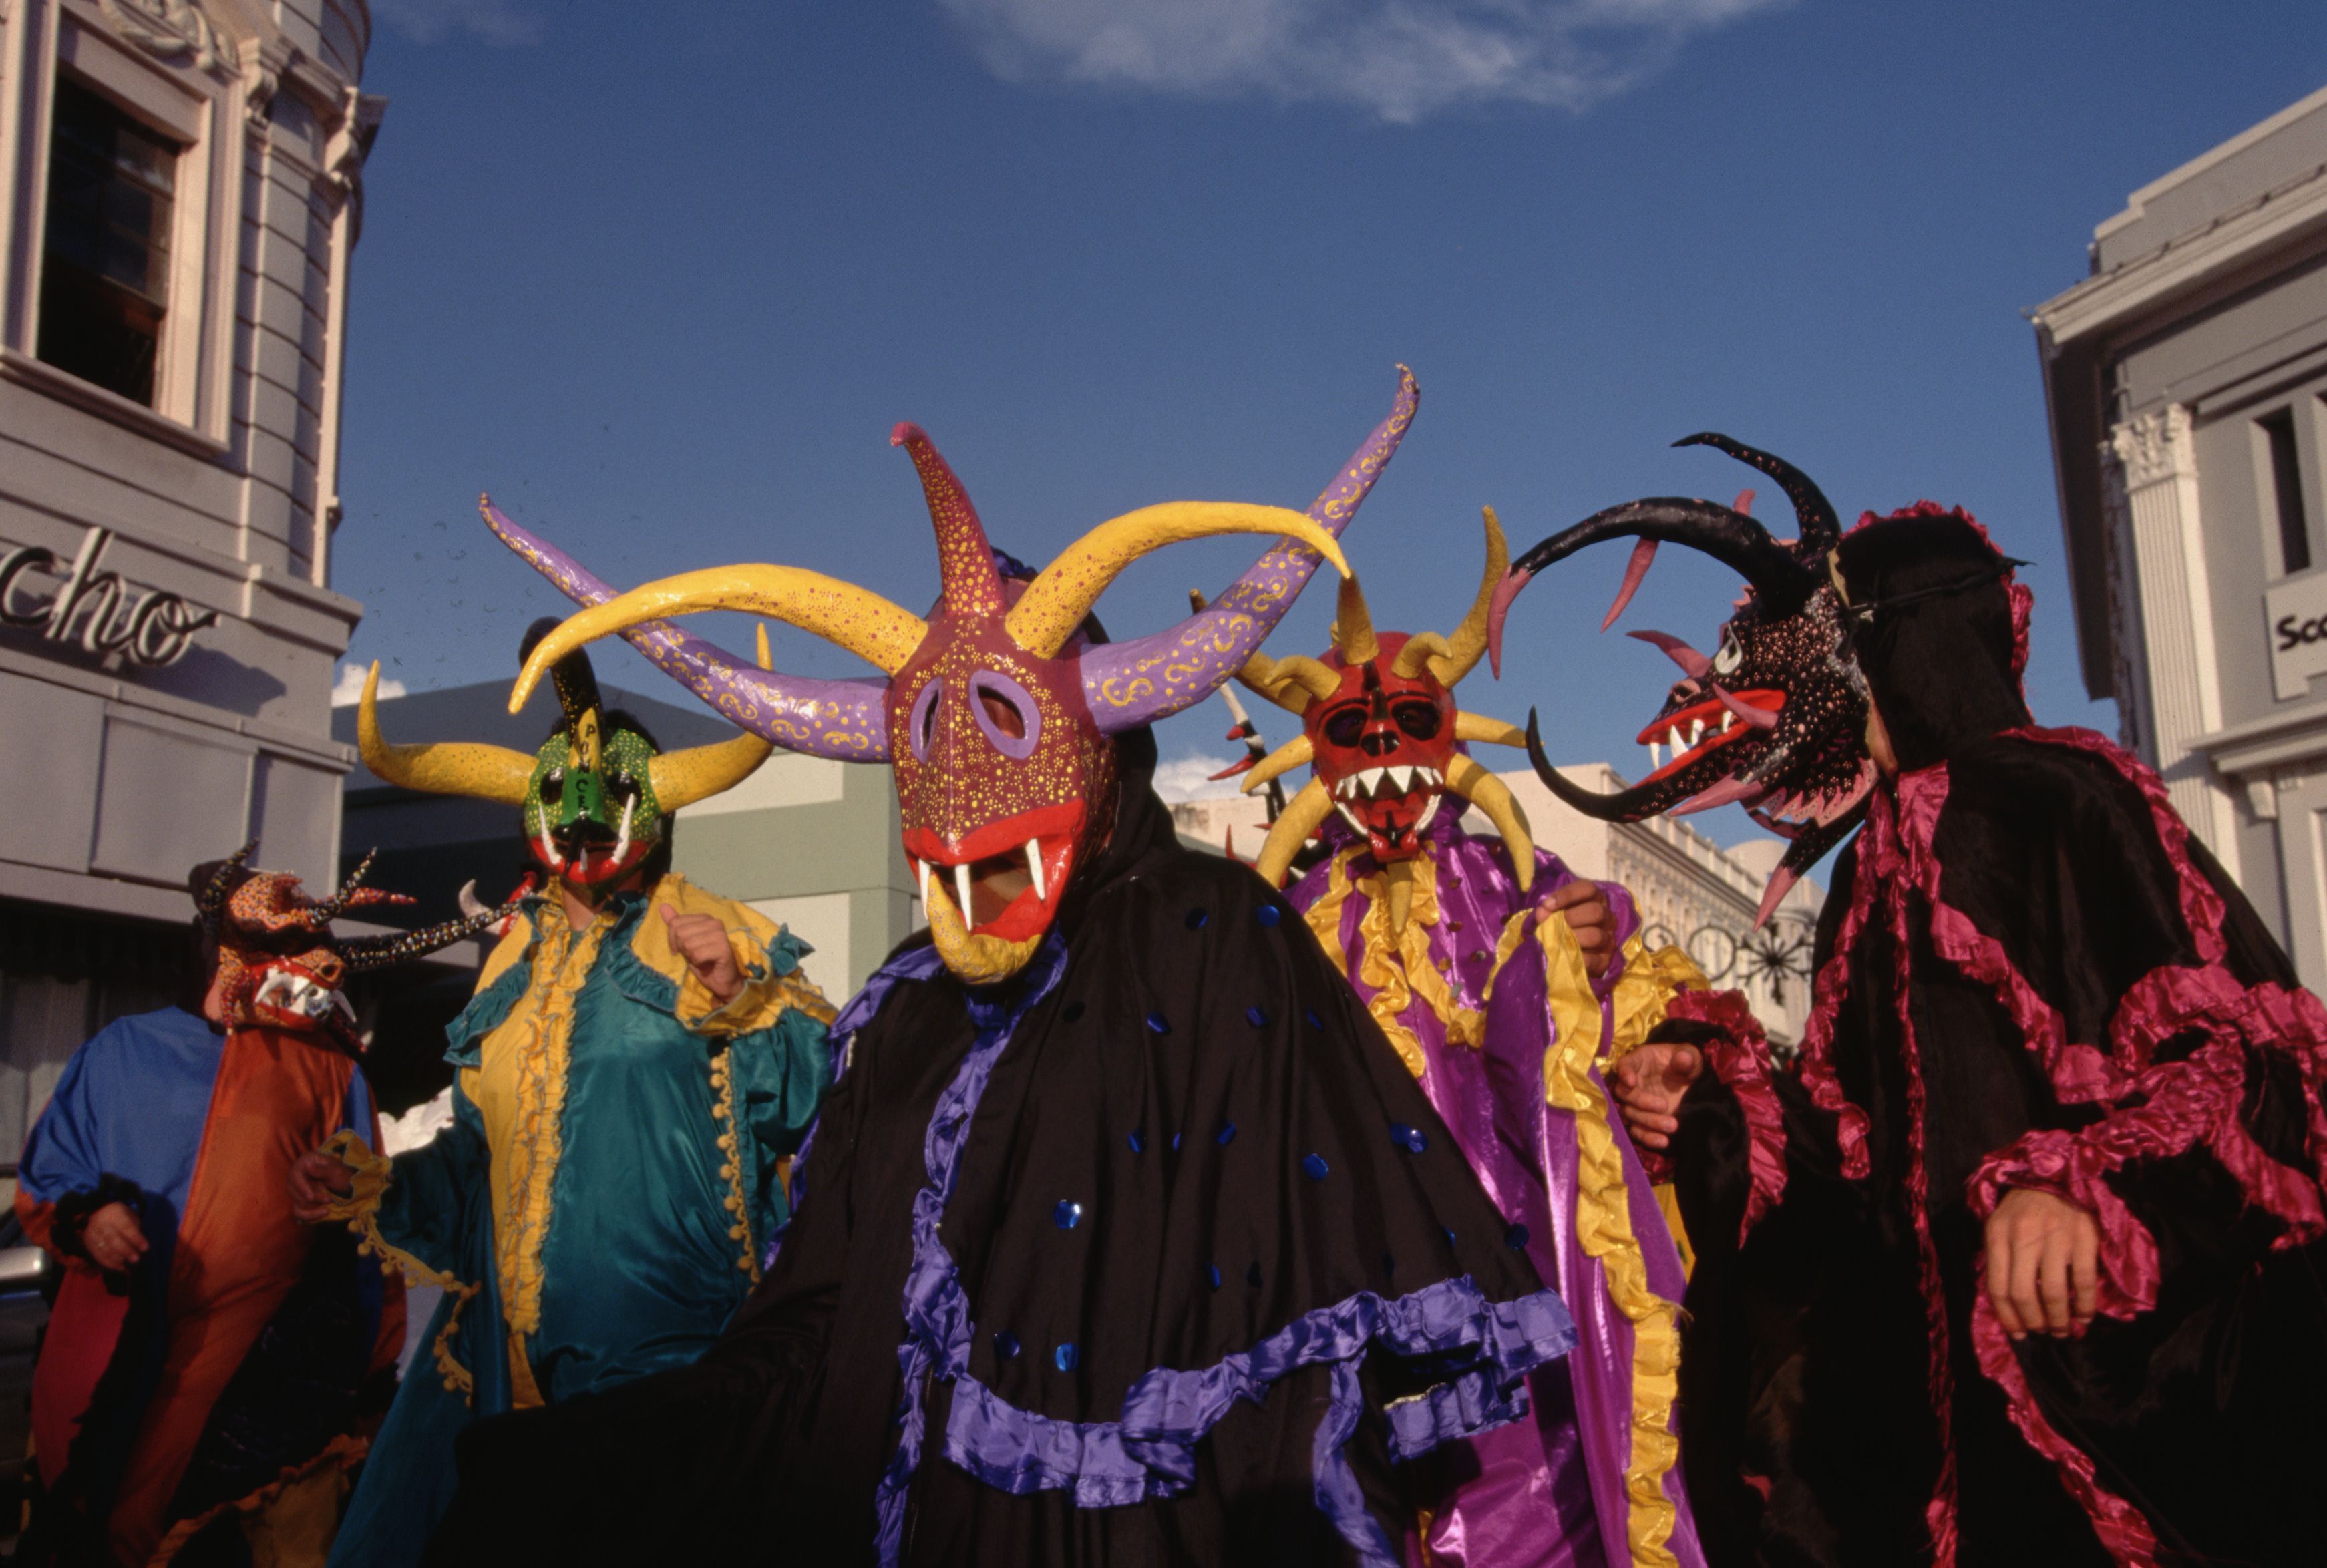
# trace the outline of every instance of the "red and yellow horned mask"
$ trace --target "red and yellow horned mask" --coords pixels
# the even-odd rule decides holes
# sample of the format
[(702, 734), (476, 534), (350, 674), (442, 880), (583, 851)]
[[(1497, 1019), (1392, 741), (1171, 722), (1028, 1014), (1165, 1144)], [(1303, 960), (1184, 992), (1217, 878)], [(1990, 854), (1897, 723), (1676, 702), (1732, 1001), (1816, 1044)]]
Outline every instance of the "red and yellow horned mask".
[(1378, 632), (1355, 577), (1342, 583), (1331, 649), (1322, 658), (1252, 657), (1238, 677), (1254, 691), (1302, 717), (1304, 733), (1252, 769), (1248, 792), (1304, 763), (1313, 766), (1313, 778), (1280, 815), (1260, 853), (1256, 869), (1273, 884), (1283, 881), (1302, 845), (1337, 812), (1392, 879), (1393, 914), (1402, 922), (1406, 867), (1425, 850), (1425, 835), (1450, 794), (1485, 811), (1509, 845), (1519, 887), (1526, 891), (1533, 875), (1532, 841), (1525, 817), (1501, 782), (1462, 749), (1472, 742), (1523, 746), (1525, 735), (1510, 724), (1459, 710), (1453, 691), (1485, 653), (1491, 598), (1509, 560), (1503, 536), (1491, 508), (1485, 512), (1488, 565), (1477, 601), (1453, 636)]
[[(488, 525), (587, 609), (536, 647), (512, 697), (519, 704), (556, 660), (592, 639), (618, 632), (733, 720), (794, 751), (892, 765), (901, 807), (903, 847), (914, 864), (934, 941), (948, 967), (968, 984), (993, 984), (1018, 971), (1038, 948), (1078, 868), (1103, 845), (1113, 826), (1117, 782), (1114, 735), (1178, 712), (1210, 694), (1254, 652), (1322, 559), (1348, 573), (1336, 539), (1411, 420), (1417, 391), (1403, 373), (1397, 407), (1307, 514), (1271, 506), (1187, 500), (1146, 507), (1098, 526), (1027, 581), (1005, 579), (974, 506), (952, 471), (918, 426), (900, 424), (891, 439), (912, 457), (936, 534), (943, 588), (932, 612), (918, 616), (867, 591), (806, 570), (767, 565), (713, 568), (667, 578), (618, 596), (552, 546), (489, 509)], [(1165, 631), (1123, 643), (1089, 643), (1080, 631), (1097, 598), (1131, 562), (1169, 543), (1236, 532), (1282, 537), (1215, 604)], [(677, 630), (667, 618), (708, 610), (741, 610), (782, 620), (861, 655), (883, 673), (877, 681), (812, 681), (752, 670), (712, 645)], [(990, 919), (976, 920), (970, 883), (988, 866), (1023, 871), (1030, 884)]]
[(330, 899), (317, 901), (304, 892), (295, 874), (248, 870), (256, 839), (222, 862), (194, 892), (203, 934), (215, 946), (223, 1022), (229, 1028), (257, 1027), (324, 1034), (343, 1050), (360, 1050), (354, 1011), (341, 990), (349, 975), (416, 957), (478, 934), (509, 913), (507, 908), (415, 931), (344, 938), (333, 935), (331, 922), (355, 909), (413, 903), (409, 897), (361, 885), (371, 863), (369, 855)]

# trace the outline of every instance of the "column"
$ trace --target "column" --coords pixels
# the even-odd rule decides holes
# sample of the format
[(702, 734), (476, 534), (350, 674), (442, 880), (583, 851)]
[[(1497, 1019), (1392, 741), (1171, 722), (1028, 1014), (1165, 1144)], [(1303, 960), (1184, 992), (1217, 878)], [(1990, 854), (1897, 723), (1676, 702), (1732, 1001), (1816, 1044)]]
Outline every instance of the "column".
[(2238, 873), (2235, 808), (2229, 789), (2190, 743), (2221, 725), (2220, 690), (2190, 408), (2173, 404), (2116, 425), (2103, 451), (2104, 489), (2121, 496), (2129, 533), (2146, 683), (2144, 699), (2143, 751), (2163, 776), (2174, 807), (2234, 878)]

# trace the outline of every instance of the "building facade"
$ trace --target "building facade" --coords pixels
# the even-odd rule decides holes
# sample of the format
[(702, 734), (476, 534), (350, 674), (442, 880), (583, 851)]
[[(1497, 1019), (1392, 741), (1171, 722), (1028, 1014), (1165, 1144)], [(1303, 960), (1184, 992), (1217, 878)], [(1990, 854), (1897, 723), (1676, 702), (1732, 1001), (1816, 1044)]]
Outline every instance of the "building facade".
[(11, 1158), (67, 1055), (102, 1022), (170, 999), (184, 949), (187, 870), (257, 836), (259, 861), (324, 884), (337, 863), (341, 783), (353, 755), (329, 733), (333, 667), (361, 611), (330, 585), (349, 267), (362, 215), (360, 173), (384, 106), (359, 88), (370, 20), (360, 0), (14, 0), (0, 6), (0, 721), (11, 741), (0, 752), (0, 1143)]
[(2145, 187), (2093, 234), (2088, 279), (2032, 312), (2041, 349), (2084, 684), (2091, 695), (2117, 701), (2123, 742), (2160, 770), (2177, 809), (2238, 882), (2288, 948), (2308, 986), (2327, 986), (2327, 89), (2322, 89)]
[[(1520, 806), (1534, 840), (1583, 878), (1621, 884), (1631, 893), (1651, 944), (1682, 946), (1715, 982), (1743, 992), (1774, 1043), (1785, 1050), (1799, 1042), (1808, 1003), (1810, 951), (1823, 894), (1808, 881), (1795, 885), (1764, 927), (1753, 926), (1762, 891), (1785, 846), (1778, 840), (1761, 840), (1725, 851), (1681, 820), (1663, 817), (1635, 824), (1611, 824), (1585, 817), (1555, 798), (1529, 769), (1497, 774)], [(1173, 807), (1176, 828), (1190, 844), (1250, 861), (1266, 839), (1265, 803), (1256, 796), (1185, 802)], [(1619, 790), (1628, 783), (1604, 762), (1563, 768), (1565, 775), (1594, 792)], [(1476, 836), (1495, 837), (1493, 826), (1475, 807), (1465, 813), (1463, 826)]]

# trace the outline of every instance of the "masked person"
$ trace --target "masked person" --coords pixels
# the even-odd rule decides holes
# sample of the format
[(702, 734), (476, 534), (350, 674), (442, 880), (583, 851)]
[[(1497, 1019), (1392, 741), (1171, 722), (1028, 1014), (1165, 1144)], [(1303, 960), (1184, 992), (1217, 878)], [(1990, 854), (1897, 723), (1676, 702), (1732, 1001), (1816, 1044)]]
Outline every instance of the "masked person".
[(547, 884), (521, 900), (508, 932), (488, 957), (471, 1003), (450, 1027), (453, 1123), (432, 1141), (388, 1161), (346, 1138), (303, 1161), (293, 1192), (304, 1218), (347, 1222), (411, 1279), (441, 1284), (446, 1293), (367, 1465), (332, 1563), (360, 1565), (415, 1563), (452, 1495), (455, 1436), (477, 1416), (559, 1402), (696, 1358), (759, 1278), (760, 1249), (789, 1213), (779, 1170), (798, 1147), (830, 1076), (824, 1026), (832, 1012), (798, 969), (807, 947), (752, 910), (668, 873), (670, 814), (741, 782), (772, 750), (756, 736), (664, 753), (632, 717), (604, 706), (585, 654), (556, 660), (557, 726), (535, 754), (477, 743), (390, 744), (379, 733), (374, 667), (359, 712), (359, 745), (368, 767), (390, 783), (515, 805)]
[(1708, 800), (1736, 800), (1796, 836), (1781, 874), (1799, 874), (1855, 828), (1833, 873), (1798, 1078), (1750, 1050), (1644, 1047), (1615, 1086), (1641, 1141), (1668, 1153), (1698, 1258), (1683, 1367), (1690, 1489), (1715, 1561), (1804, 1563), (2291, 1563), (2313, 1558), (2326, 1519), (2316, 1479), (2327, 1459), (2327, 1300), (2321, 1288), (2327, 1021), (2244, 899), (2172, 809), (2156, 774), (2093, 732), (2034, 725), (2021, 693), (2032, 596), (1970, 517), (1925, 503), (1843, 532), (1823, 494), (1789, 464), (1717, 437), (1702, 437), (1780, 478), (1800, 515), (1800, 539), (1781, 544), (1740, 512), (1697, 500), (1649, 499), (1610, 509), (1538, 546), (1518, 563), (1505, 588), (1598, 538), (1638, 537), (1630, 594), (1659, 540), (1698, 547), (1742, 571), (1751, 585), (1711, 658), (1658, 637), (1684, 671), (1659, 718), (1734, 718), (1632, 791), (1605, 798), (1545, 779), (1582, 808), (1621, 818)]
[[(847, 1061), (801, 1164), (798, 1212), (754, 1300), (704, 1362), (593, 1399), (481, 1427), (463, 1443), (462, 1495), (436, 1545), (436, 1562), (717, 1560), (772, 1553), (824, 1563), (1397, 1563), (1410, 1519), (1390, 1461), (1523, 1414), (1528, 1372), (1567, 1349), (1574, 1330), (1444, 1136), (1428, 1102), (1292, 910), (1238, 863), (1182, 847), (1150, 784), (1155, 752), (1146, 725), (1216, 690), (1274, 626), (1364, 496), (1413, 414), (1410, 378), (1393, 413), (1306, 516), (1277, 508), (1188, 502), (1144, 509), (1096, 528), (1036, 574), (996, 558), (963, 488), (919, 429), (901, 425), (937, 531), (943, 593), (927, 618), (833, 580), (769, 565), (707, 571), (644, 587), (575, 617), (536, 657), (616, 629), (652, 637), (691, 679), (734, 683), (720, 707), (806, 751), (890, 760), (930, 920), (836, 1021)], [(1121, 568), (1164, 542), (1232, 531), (1285, 535), (1209, 611), (1124, 644), (1098, 641), (1087, 611)], [(745, 605), (820, 632), (875, 663), (881, 681), (814, 684), (756, 674), (653, 618)], [(495, 526), (585, 602), (605, 587), (500, 518)]]
[(250, 870), (248, 846), (193, 871), (200, 1002), (116, 1021), (75, 1052), (32, 1131), (17, 1170), (16, 1213), (27, 1234), (65, 1265), (33, 1383), (33, 1449), (44, 1492), (17, 1562), (136, 1564), (166, 1562), (211, 1526), (241, 1534), (264, 1563), (321, 1564), (369, 1427), (385, 1407), (405, 1333), (401, 1286), (359, 1255), (352, 1237), (318, 1234), (292, 1218), (282, 1196), (288, 1169), (298, 1155), (341, 1128), (378, 1135), (344, 979), (473, 936), (493, 915), (395, 937), (335, 938), (330, 927), (343, 913), (408, 899), (360, 885), (361, 869), (329, 900), (308, 897), (294, 875)]
[[(1302, 717), (1304, 733), (1250, 770), (1249, 790), (1306, 763), (1314, 775), (1277, 817), (1257, 866), (1274, 886), (1313, 835), (1327, 853), (1287, 893), (1420, 1084), (1497, 1204), (1510, 1240), (1556, 1287), (1580, 1327), (1579, 1349), (1532, 1375), (1536, 1418), (1470, 1438), (1424, 1487), (1428, 1561), (1453, 1565), (1701, 1563), (1677, 1465), (1674, 1403), (1684, 1265), (1659, 1201), (1608, 1097), (1599, 1064), (1653, 1038), (1669, 1011), (1688, 1017), (1706, 1001), (1704, 977), (1675, 949), (1644, 950), (1630, 896), (1576, 877), (1554, 855), (1535, 848), (1523, 810), (1470, 747), (1525, 744), (1515, 726), (1459, 709), (1453, 689), (1485, 654), (1491, 600), (1509, 558), (1493, 511), (1486, 511), (1487, 569), (1473, 608), (1452, 637), (1378, 631), (1355, 579), (1343, 583), (1331, 649), (1321, 658), (1254, 657), (1239, 676), (1254, 691)], [(1500, 839), (1472, 835), (1461, 820), (1471, 804), (1486, 815)]]

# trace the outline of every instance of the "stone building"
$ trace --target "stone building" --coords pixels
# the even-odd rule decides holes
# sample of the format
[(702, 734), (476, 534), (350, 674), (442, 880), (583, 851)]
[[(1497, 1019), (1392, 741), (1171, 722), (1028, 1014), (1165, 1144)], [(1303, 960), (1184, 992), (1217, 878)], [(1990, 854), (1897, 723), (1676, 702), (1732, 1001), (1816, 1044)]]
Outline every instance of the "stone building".
[(361, 220), (361, 173), (384, 104), (359, 89), (370, 19), (360, 0), (12, 0), (0, 6), (0, 1145), (11, 1158), (67, 1055), (102, 1022), (169, 999), (184, 945), (187, 869), (257, 835), (259, 861), (326, 884), (337, 863), (341, 783), (353, 755), (329, 733), (332, 672), (361, 608), (331, 588), (349, 270)]
[(2327, 89), (2322, 89), (2139, 190), (2093, 233), (2089, 278), (2032, 312), (2041, 349), (2084, 685), (2092, 696), (2116, 698), (2124, 742), (2161, 770), (2178, 811), (2232, 874), (2285, 944), (2310, 987), (2327, 985)]

